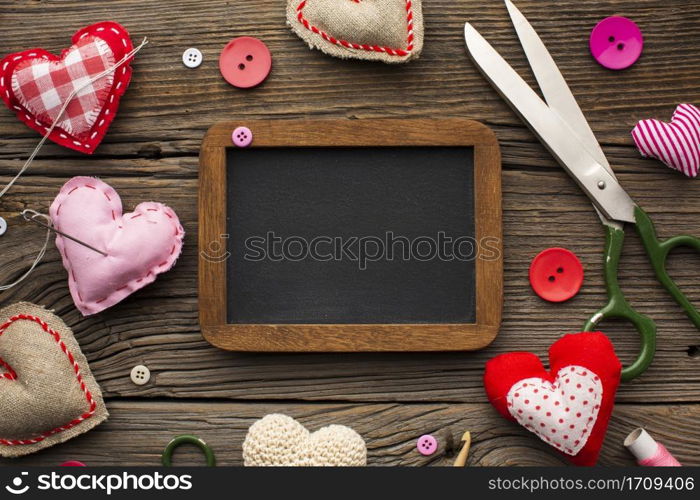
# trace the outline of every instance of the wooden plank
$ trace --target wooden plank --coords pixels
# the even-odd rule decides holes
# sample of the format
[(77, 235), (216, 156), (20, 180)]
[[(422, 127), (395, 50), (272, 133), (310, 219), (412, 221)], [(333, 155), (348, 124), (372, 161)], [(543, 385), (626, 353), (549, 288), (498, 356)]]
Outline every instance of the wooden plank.
[[(462, 26), (467, 19), (474, 24), (530, 82), (534, 84), (503, 2), (432, 0), (423, 5), (426, 28), (425, 47), (421, 59), (399, 66), (341, 61), (310, 50), (285, 25), (284, 1), (260, 0), (235, 3), (169, 0), (167, 16), (161, 15), (162, 3), (158, 0), (123, 0), (107, 3), (97, 0), (39, 3), (32, 0), (1, 0), (0, 5), (0, 45), (5, 53), (26, 49), (29, 44), (57, 52), (66, 47), (73, 31), (96, 20), (113, 19), (125, 24), (135, 42), (147, 35), (151, 42), (136, 58), (131, 87), (98, 155), (167, 155), (197, 152), (205, 130), (217, 120), (247, 117), (444, 117), (449, 115), (469, 118), (504, 127), (505, 139), (522, 133), (522, 124), (469, 62), (464, 46)], [(599, 0), (592, 2), (561, 0), (554, 9), (550, 1), (522, 0), (517, 4), (546, 42), (598, 136), (605, 144), (632, 144), (628, 132), (637, 120), (650, 116), (669, 117), (674, 106), (682, 101), (698, 102), (700, 74), (695, 63), (698, 48), (694, 43), (700, 16), (698, 0)], [(601, 18), (616, 13), (630, 14), (643, 29), (646, 44), (641, 61), (625, 72), (610, 72), (592, 61), (587, 45), (589, 31)], [(222, 79), (216, 66), (220, 50), (231, 38), (243, 35), (259, 36), (269, 47), (274, 58), (272, 76), (260, 87), (251, 91), (235, 90)], [(28, 154), (38, 138), (7, 111), (0, 114), (0, 156), (11, 158)], [(195, 45), (204, 53), (204, 64), (195, 70), (185, 69), (180, 61), (183, 50)], [(50, 157), (73, 155), (66, 150), (49, 144), (42, 153)], [(686, 41), (679, 50), (678, 40)]]
[[(501, 352), (529, 349), (541, 356), (559, 335), (580, 329), (586, 317), (602, 305), (604, 298), (601, 259), (604, 235), (590, 204), (563, 171), (537, 168), (517, 169), (510, 163), (503, 172), (505, 254), (505, 303), (503, 327), (496, 341), (485, 351), (461, 354), (293, 355), (247, 355), (227, 353), (210, 347), (202, 340), (197, 321), (196, 275), (196, 180), (151, 176), (103, 177), (121, 193), (126, 210), (143, 200), (155, 198), (172, 206), (181, 218), (186, 232), (184, 252), (174, 269), (126, 301), (95, 317), (81, 318), (73, 306), (57, 251), (52, 247), (30, 280), (0, 296), (3, 304), (27, 299), (53, 308), (74, 328), (100, 383), (110, 396), (216, 397), (238, 399), (293, 399), (351, 401), (485, 401), (481, 380), (484, 361)], [(644, 377), (622, 387), (617, 400), (629, 402), (697, 402), (700, 385), (698, 346), (700, 335), (657, 284), (637, 237), (631, 233), (624, 250), (621, 283), (631, 302), (659, 322), (659, 341), (656, 359)], [(648, 169), (643, 176), (629, 172), (619, 177), (658, 223), (661, 236), (696, 231), (695, 222), (700, 214), (700, 186), (663, 171)], [(26, 224), (17, 225), (16, 213), (27, 206), (45, 211), (63, 180), (34, 175), (29, 182), (20, 183), (4, 201), (0, 215), (9, 218), (10, 230), (0, 241), (3, 264), (0, 268), (0, 283), (24, 271), (41, 244), (42, 231)], [(571, 301), (556, 305), (540, 301), (529, 288), (527, 272), (531, 257), (544, 248), (555, 245), (569, 247), (581, 257), (587, 275), (581, 293)], [(698, 303), (700, 298), (696, 275), (698, 257), (681, 251), (672, 257), (671, 272)], [(623, 362), (630, 362), (638, 351), (637, 337), (630, 327), (609, 323), (601, 326), (611, 335)], [(155, 372), (152, 384), (136, 388), (127, 378), (132, 366), (145, 363)], [(688, 193), (669, 209), (669, 197), (676, 192)], [(68, 170), (69, 160), (55, 160), (60, 169)]]
[[(466, 429), (473, 434), (468, 466), (554, 466), (567, 464), (566, 460), (528, 431), (498, 416), (489, 404), (386, 404), (364, 405), (314, 404), (247, 404), (212, 402), (146, 402), (118, 401), (108, 403), (110, 419), (90, 432), (71, 441), (51, 448), (36, 455), (13, 460), (1, 459), (0, 465), (56, 465), (68, 460), (79, 460), (91, 466), (158, 466), (163, 448), (174, 435), (186, 433), (197, 435), (214, 448), (218, 465), (242, 465), (242, 443), (248, 428), (255, 420), (269, 413), (284, 413), (294, 417), (312, 431), (332, 423), (350, 426), (364, 437), (368, 450), (368, 464), (374, 466), (450, 466), (459, 448), (459, 440)], [(634, 461), (621, 442), (637, 426), (644, 426), (651, 435), (666, 446), (683, 465), (700, 465), (700, 456), (698, 452), (700, 405), (658, 406), (617, 405), (614, 411), (599, 461), (600, 465), (634, 465)], [(203, 465), (203, 457), (195, 448), (184, 446), (175, 453), (175, 465)], [(416, 439), (425, 432), (434, 435), (439, 443), (438, 451), (430, 457), (421, 456), (416, 450)]]
[[(279, 0), (254, 0), (234, 3), (170, 0), (164, 17), (160, 0), (66, 0), (62, 1), (0, 0), (0, 45), (5, 53), (38, 46), (57, 52), (67, 46), (72, 30), (105, 18), (126, 24), (136, 42), (147, 35), (152, 41), (135, 60), (133, 81), (103, 145), (90, 157), (48, 144), (27, 174), (0, 203), (0, 215), (10, 221), (10, 231), (0, 239), (0, 284), (24, 271), (41, 244), (42, 232), (27, 225), (17, 225), (16, 213), (27, 207), (45, 211), (62, 183), (75, 174), (99, 175), (120, 191), (126, 209), (148, 198), (168, 203), (179, 213), (187, 232), (183, 255), (175, 269), (127, 301), (96, 317), (82, 318), (73, 306), (57, 251), (52, 247), (29, 281), (0, 296), (0, 306), (26, 299), (52, 307), (72, 326), (109, 400), (112, 419), (86, 436), (21, 461), (0, 463), (53, 464), (77, 458), (93, 465), (157, 465), (163, 444), (177, 432), (198, 432), (216, 447), (220, 464), (240, 464), (240, 443), (249, 424), (271, 410), (289, 412), (314, 429), (331, 422), (350, 424), (369, 439), (371, 463), (416, 465), (448, 463), (444, 458), (425, 459), (414, 453), (415, 437), (426, 431), (456, 441), (467, 426), (475, 432), (471, 462), (483, 465), (554, 465), (562, 462), (535, 438), (497, 416), (487, 404), (481, 382), (484, 361), (497, 353), (526, 348), (544, 357), (548, 345), (563, 332), (574, 331), (604, 302), (601, 262), (604, 235), (588, 201), (470, 63), (462, 39), (462, 23), (469, 19), (530, 83), (534, 84), (503, 3), (425, 1), (426, 43), (422, 58), (404, 67), (336, 60), (311, 50), (284, 25), (284, 4)], [(216, 121), (279, 118), (461, 117), (483, 121), (497, 132), (503, 155), (505, 309), (502, 329), (495, 343), (482, 352), (458, 354), (251, 355), (220, 352), (202, 340), (197, 321), (196, 224), (197, 155), (206, 129)], [(552, 52), (625, 187), (653, 217), (663, 237), (681, 232), (698, 233), (700, 186), (666, 170), (659, 162), (640, 159), (628, 133), (637, 120), (649, 117), (667, 119), (678, 102), (700, 102), (697, 32), (700, 16), (699, 0), (598, 0), (594, 2), (519, 0), (518, 4)], [(659, 344), (655, 362), (645, 376), (621, 387), (601, 464), (631, 464), (631, 458), (619, 443), (632, 427), (643, 424), (684, 463), (698, 465), (698, 407), (697, 403), (700, 392), (700, 335), (656, 283), (637, 237), (631, 236), (625, 244), (621, 283), (631, 302), (659, 322)], [(552, 245), (568, 246), (582, 258), (587, 278), (580, 294), (569, 303), (554, 305), (542, 302), (530, 291), (526, 273), (532, 256)], [(645, 33), (645, 51), (638, 64), (623, 72), (610, 72), (593, 63), (587, 49), (588, 32), (600, 19), (616, 13), (633, 16)], [(230, 38), (242, 35), (258, 36), (270, 46), (274, 60), (272, 75), (260, 88), (245, 92), (226, 85), (216, 67), (219, 51)], [(0, 113), (0, 183), (15, 173), (40, 139), (4, 108)], [(697, 256), (680, 250), (669, 267), (698, 305)], [(627, 326), (605, 325), (622, 359), (628, 363), (637, 352), (637, 337)], [(145, 362), (154, 373), (152, 383), (136, 388), (128, 378), (132, 366)], [(195, 71), (182, 67), (181, 52), (192, 45), (204, 51), (205, 63)], [(148, 398), (221, 398), (221, 402), (178, 402)], [(198, 454), (184, 450), (176, 457), (184, 463), (200, 463)], [(293, 400), (320, 401), (314, 404), (287, 403)], [(364, 404), (396, 401), (422, 404)]]

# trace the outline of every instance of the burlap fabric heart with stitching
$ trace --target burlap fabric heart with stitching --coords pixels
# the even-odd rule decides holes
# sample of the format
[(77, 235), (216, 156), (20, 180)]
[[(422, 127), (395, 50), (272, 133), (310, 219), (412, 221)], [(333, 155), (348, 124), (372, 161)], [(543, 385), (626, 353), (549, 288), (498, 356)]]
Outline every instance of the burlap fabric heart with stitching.
[(312, 48), (316, 48), (332, 56), (343, 58), (352, 58), (381, 61), (387, 63), (403, 63), (418, 57), (423, 47), (423, 21), (421, 0), (288, 0), (287, 9), (287, 21), (293, 31)]
[(90, 430), (108, 417), (100, 388), (91, 373), (87, 361), (71, 331), (60, 318), (42, 307), (28, 303), (18, 303), (0, 310), (0, 455), (7, 457), (16, 457), (29, 454), (68, 440)]

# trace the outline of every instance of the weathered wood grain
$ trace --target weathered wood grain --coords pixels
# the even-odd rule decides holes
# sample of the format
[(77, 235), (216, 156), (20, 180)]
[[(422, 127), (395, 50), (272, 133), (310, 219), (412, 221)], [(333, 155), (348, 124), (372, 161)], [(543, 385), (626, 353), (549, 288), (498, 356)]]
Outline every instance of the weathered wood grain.
[[(481, 381), (483, 363), (491, 356), (511, 350), (528, 349), (545, 356), (547, 348), (561, 333), (579, 330), (585, 320), (604, 300), (601, 267), (603, 232), (593, 210), (568, 177), (558, 170), (508, 170), (504, 171), (505, 302), (503, 327), (495, 342), (483, 352), (458, 354), (296, 355), (249, 355), (226, 353), (211, 347), (201, 339), (197, 319), (196, 278), (196, 181), (125, 176), (103, 178), (121, 192), (126, 210), (155, 193), (174, 208), (182, 219), (186, 232), (184, 254), (174, 269), (131, 298), (96, 317), (82, 318), (73, 307), (57, 252), (51, 249), (31, 280), (0, 296), (4, 304), (27, 299), (55, 308), (75, 330), (97, 376), (109, 395), (142, 396), (217, 397), (240, 399), (299, 399), (357, 401), (485, 401)], [(700, 335), (656, 282), (637, 237), (630, 232), (624, 253), (621, 282), (631, 302), (659, 322), (659, 346), (654, 364), (642, 378), (622, 387), (617, 400), (632, 402), (664, 402), (697, 401), (700, 388), (699, 356), (692, 346), (700, 345)], [(567, 303), (555, 305), (543, 302), (530, 291), (527, 275), (530, 259), (541, 249), (555, 245), (570, 247), (582, 258), (586, 274), (585, 286), (577, 297)], [(662, 235), (694, 230), (694, 221), (700, 212), (700, 197), (690, 195), (674, 212), (663, 211), (664, 201), (659, 196), (688, 187), (686, 180), (663, 172), (649, 173), (641, 180), (637, 174), (620, 174), (621, 179), (658, 221)], [(4, 282), (21, 273), (41, 243), (42, 231), (26, 224), (16, 225), (16, 215), (9, 218), (11, 229), (0, 243), (4, 258), (0, 278)], [(56, 179), (34, 176), (31, 184), (20, 184), (5, 201), (4, 213), (11, 214), (27, 206), (45, 210), (58, 188)], [(696, 287), (697, 257), (681, 252), (671, 261), (673, 273), (698, 302), (700, 295)], [(611, 334), (622, 360), (630, 362), (637, 351), (637, 338), (630, 326), (602, 325)], [(133, 386), (128, 377), (132, 365), (145, 362), (154, 372), (154, 381), (143, 387)], [(655, 193), (643, 193), (647, 184), (655, 185)]]
[[(74, 175), (98, 175), (120, 192), (126, 210), (149, 198), (172, 205), (181, 218), (187, 233), (182, 257), (174, 269), (131, 298), (96, 317), (82, 318), (73, 306), (57, 251), (52, 246), (30, 281), (0, 295), (0, 307), (24, 299), (52, 307), (72, 326), (110, 403), (114, 418), (91, 434), (28, 459), (24, 463), (54, 463), (69, 457), (96, 464), (114, 463), (113, 454), (124, 464), (156, 464), (161, 448), (173, 433), (198, 431), (218, 448), (222, 464), (240, 463), (240, 441), (249, 423), (269, 411), (288, 411), (315, 428), (334, 419), (354, 426), (369, 438), (371, 457), (379, 463), (424, 464), (411, 450), (418, 432), (451, 426), (456, 439), (466, 423), (478, 430), (472, 459), (483, 465), (561, 463), (535, 439), (497, 417), (487, 405), (481, 382), (484, 361), (497, 353), (526, 348), (544, 356), (548, 345), (562, 333), (576, 330), (604, 301), (601, 267), (603, 231), (587, 199), (477, 72), (464, 51), (462, 24), (469, 19), (533, 85), (533, 81), (502, 2), (425, 0), (426, 44), (422, 59), (401, 67), (333, 59), (309, 49), (284, 26), (284, 0), (217, 2), (169, 0), (167, 16), (158, 0), (80, 1), (0, 0), (0, 50), (3, 54), (37, 45), (56, 52), (68, 45), (71, 32), (89, 23), (111, 18), (126, 25), (136, 41), (147, 35), (151, 42), (134, 61), (134, 78), (104, 143), (93, 156), (82, 156), (49, 143), (26, 175), (0, 202), (0, 214), (10, 222), (9, 232), (0, 239), (0, 284), (22, 273), (41, 245), (42, 231), (17, 221), (17, 213), (26, 207), (46, 211), (61, 184)], [(244, 355), (221, 352), (203, 341), (197, 324), (197, 153), (206, 129), (216, 121), (269, 118), (405, 117), (474, 118), (492, 127), (500, 140), (503, 158), (504, 262), (505, 301), (501, 333), (488, 349), (475, 353), (431, 354)], [(683, 232), (700, 235), (700, 185), (668, 170), (656, 161), (639, 159), (628, 132), (637, 120), (652, 116), (667, 119), (678, 102), (700, 102), (699, 0), (620, 0), (573, 1), (521, 0), (517, 3), (550, 48), (625, 188), (653, 217), (663, 237)], [(655, 363), (640, 379), (622, 386), (602, 464), (631, 463), (619, 442), (626, 430), (644, 424), (683, 461), (698, 464), (697, 404), (700, 399), (700, 335), (656, 283), (637, 237), (630, 232), (624, 252), (620, 283), (632, 303), (659, 323), (659, 342)], [(531, 259), (539, 250), (555, 245), (568, 247), (580, 255), (587, 277), (580, 295), (557, 306), (541, 301), (530, 290), (526, 273)], [(589, 30), (603, 17), (614, 14), (633, 16), (645, 33), (645, 51), (638, 64), (623, 72), (608, 72), (591, 60), (587, 46)], [(217, 71), (218, 53), (230, 37), (254, 35), (268, 43), (274, 59), (272, 76), (260, 87), (246, 92), (227, 86)], [(16, 172), (39, 138), (4, 108), (0, 110), (0, 185)], [(699, 305), (698, 257), (681, 250), (672, 256), (671, 272)], [(637, 336), (627, 325), (605, 324), (623, 361), (629, 362), (637, 352)], [(205, 63), (193, 72), (181, 66), (181, 52), (192, 45), (204, 51)], [(127, 377), (132, 365), (146, 363), (154, 374), (151, 384), (136, 388)], [(222, 398), (217, 404), (161, 398)], [(339, 407), (327, 402), (355, 402)]]
[[(159, 0), (81, 1), (39, 2), (32, 0), (0, 1), (0, 45), (4, 53), (19, 50), (30, 44), (57, 52), (69, 44), (70, 33), (88, 23), (110, 18), (125, 24), (136, 41), (147, 35), (151, 42), (134, 61), (134, 78), (99, 155), (133, 155), (146, 152), (165, 154), (196, 153), (204, 130), (213, 122), (240, 117), (282, 117), (319, 116), (358, 118), (367, 117), (431, 117), (445, 113), (517, 129), (522, 125), (473, 67), (464, 48), (462, 25), (468, 19), (533, 83), (503, 2), (431, 0), (424, 4), (426, 31), (424, 52), (418, 61), (398, 67), (366, 62), (341, 61), (310, 50), (285, 25), (284, 0), (205, 2), (194, 0), (169, 0), (167, 16), (161, 15), (162, 4)], [(636, 120), (652, 115), (667, 116), (679, 100), (698, 101), (700, 74), (693, 56), (700, 14), (697, 0), (598, 0), (594, 2), (562, 1), (522, 0), (517, 4), (538, 30), (571, 86), (593, 127), (604, 143), (631, 144), (629, 130)], [(632, 16), (644, 30), (645, 50), (640, 63), (623, 72), (609, 72), (592, 61), (587, 47), (589, 31), (601, 18), (617, 13)], [(217, 66), (218, 53), (229, 39), (243, 35), (259, 36), (269, 46), (274, 59), (272, 75), (262, 86), (251, 91), (234, 90), (220, 77)], [(10, 112), (0, 114), (0, 156), (23, 156), (36, 143), (36, 134), (17, 124)], [(181, 53), (189, 46), (197, 46), (204, 54), (204, 64), (192, 72), (181, 65)], [(44, 155), (71, 155), (57, 146), (47, 146)]]
[[(368, 450), (368, 466), (450, 466), (459, 450), (461, 435), (467, 430), (471, 430), (472, 442), (468, 466), (512, 465), (517, 466), (553, 466), (566, 464), (566, 460), (529, 432), (501, 417), (488, 404), (375, 404), (371, 405), (293, 404), (186, 403), (117, 401), (109, 403), (110, 419), (90, 432), (69, 442), (21, 459), (0, 459), (0, 464), (56, 465), (68, 460), (79, 460), (91, 466), (125, 465), (158, 466), (163, 449), (173, 436), (184, 433), (194, 434), (203, 439), (214, 449), (218, 465), (242, 465), (242, 443), (249, 427), (255, 420), (271, 412), (285, 413), (297, 419), (311, 431), (332, 423), (350, 426), (364, 437)], [(642, 425), (684, 465), (700, 465), (696, 444), (700, 438), (700, 430), (697, 425), (700, 412), (698, 405), (652, 406), (619, 405), (615, 408), (599, 462), (600, 466), (634, 465), (634, 460), (622, 443), (625, 437), (635, 426)], [(203, 456), (195, 447), (183, 446), (175, 454), (175, 465), (204, 465)], [(433, 434), (439, 442), (438, 452), (429, 457), (421, 456), (416, 449), (416, 438), (425, 433)]]

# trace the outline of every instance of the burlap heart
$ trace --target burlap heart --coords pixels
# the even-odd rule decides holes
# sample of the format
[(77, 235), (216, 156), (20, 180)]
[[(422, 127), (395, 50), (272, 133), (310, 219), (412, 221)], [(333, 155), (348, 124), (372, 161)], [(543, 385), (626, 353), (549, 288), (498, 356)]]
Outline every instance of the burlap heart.
[(245, 466), (366, 466), (366, 446), (361, 436), (352, 429), (341, 425), (330, 425), (311, 433), (302, 425), (291, 417), (280, 414), (271, 414), (255, 422), (250, 428), (243, 444), (243, 457)]
[(288, 0), (287, 11), (287, 21), (294, 32), (312, 48), (316, 48), (330, 55), (342, 58), (352, 58), (382, 61), (388, 63), (401, 63), (419, 57), (423, 44), (423, 21), (421, 0)]
[(40, 306), (28, 303), (18, 303), (0, 310), (0, 456), (11, 457), (26, 455), (68, 440), (90, 430), (108, 417), (100, 389), (90, 371), (87, 361), (71, 331), (60, 318)]

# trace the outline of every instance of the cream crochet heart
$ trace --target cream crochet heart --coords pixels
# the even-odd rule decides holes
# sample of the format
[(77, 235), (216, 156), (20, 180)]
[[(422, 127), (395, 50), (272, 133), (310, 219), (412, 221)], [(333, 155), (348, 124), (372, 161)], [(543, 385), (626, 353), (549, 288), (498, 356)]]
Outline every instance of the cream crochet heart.
[(250, 428), (243, 444), (244, 466), (365, 466), (367, 452), (365, 443), (361, 436), (352, 429), (341, 425), (330, 425), (311, 433), (302, 425), (291, 417), (280, 414), (271, 414), (255, 422)]

